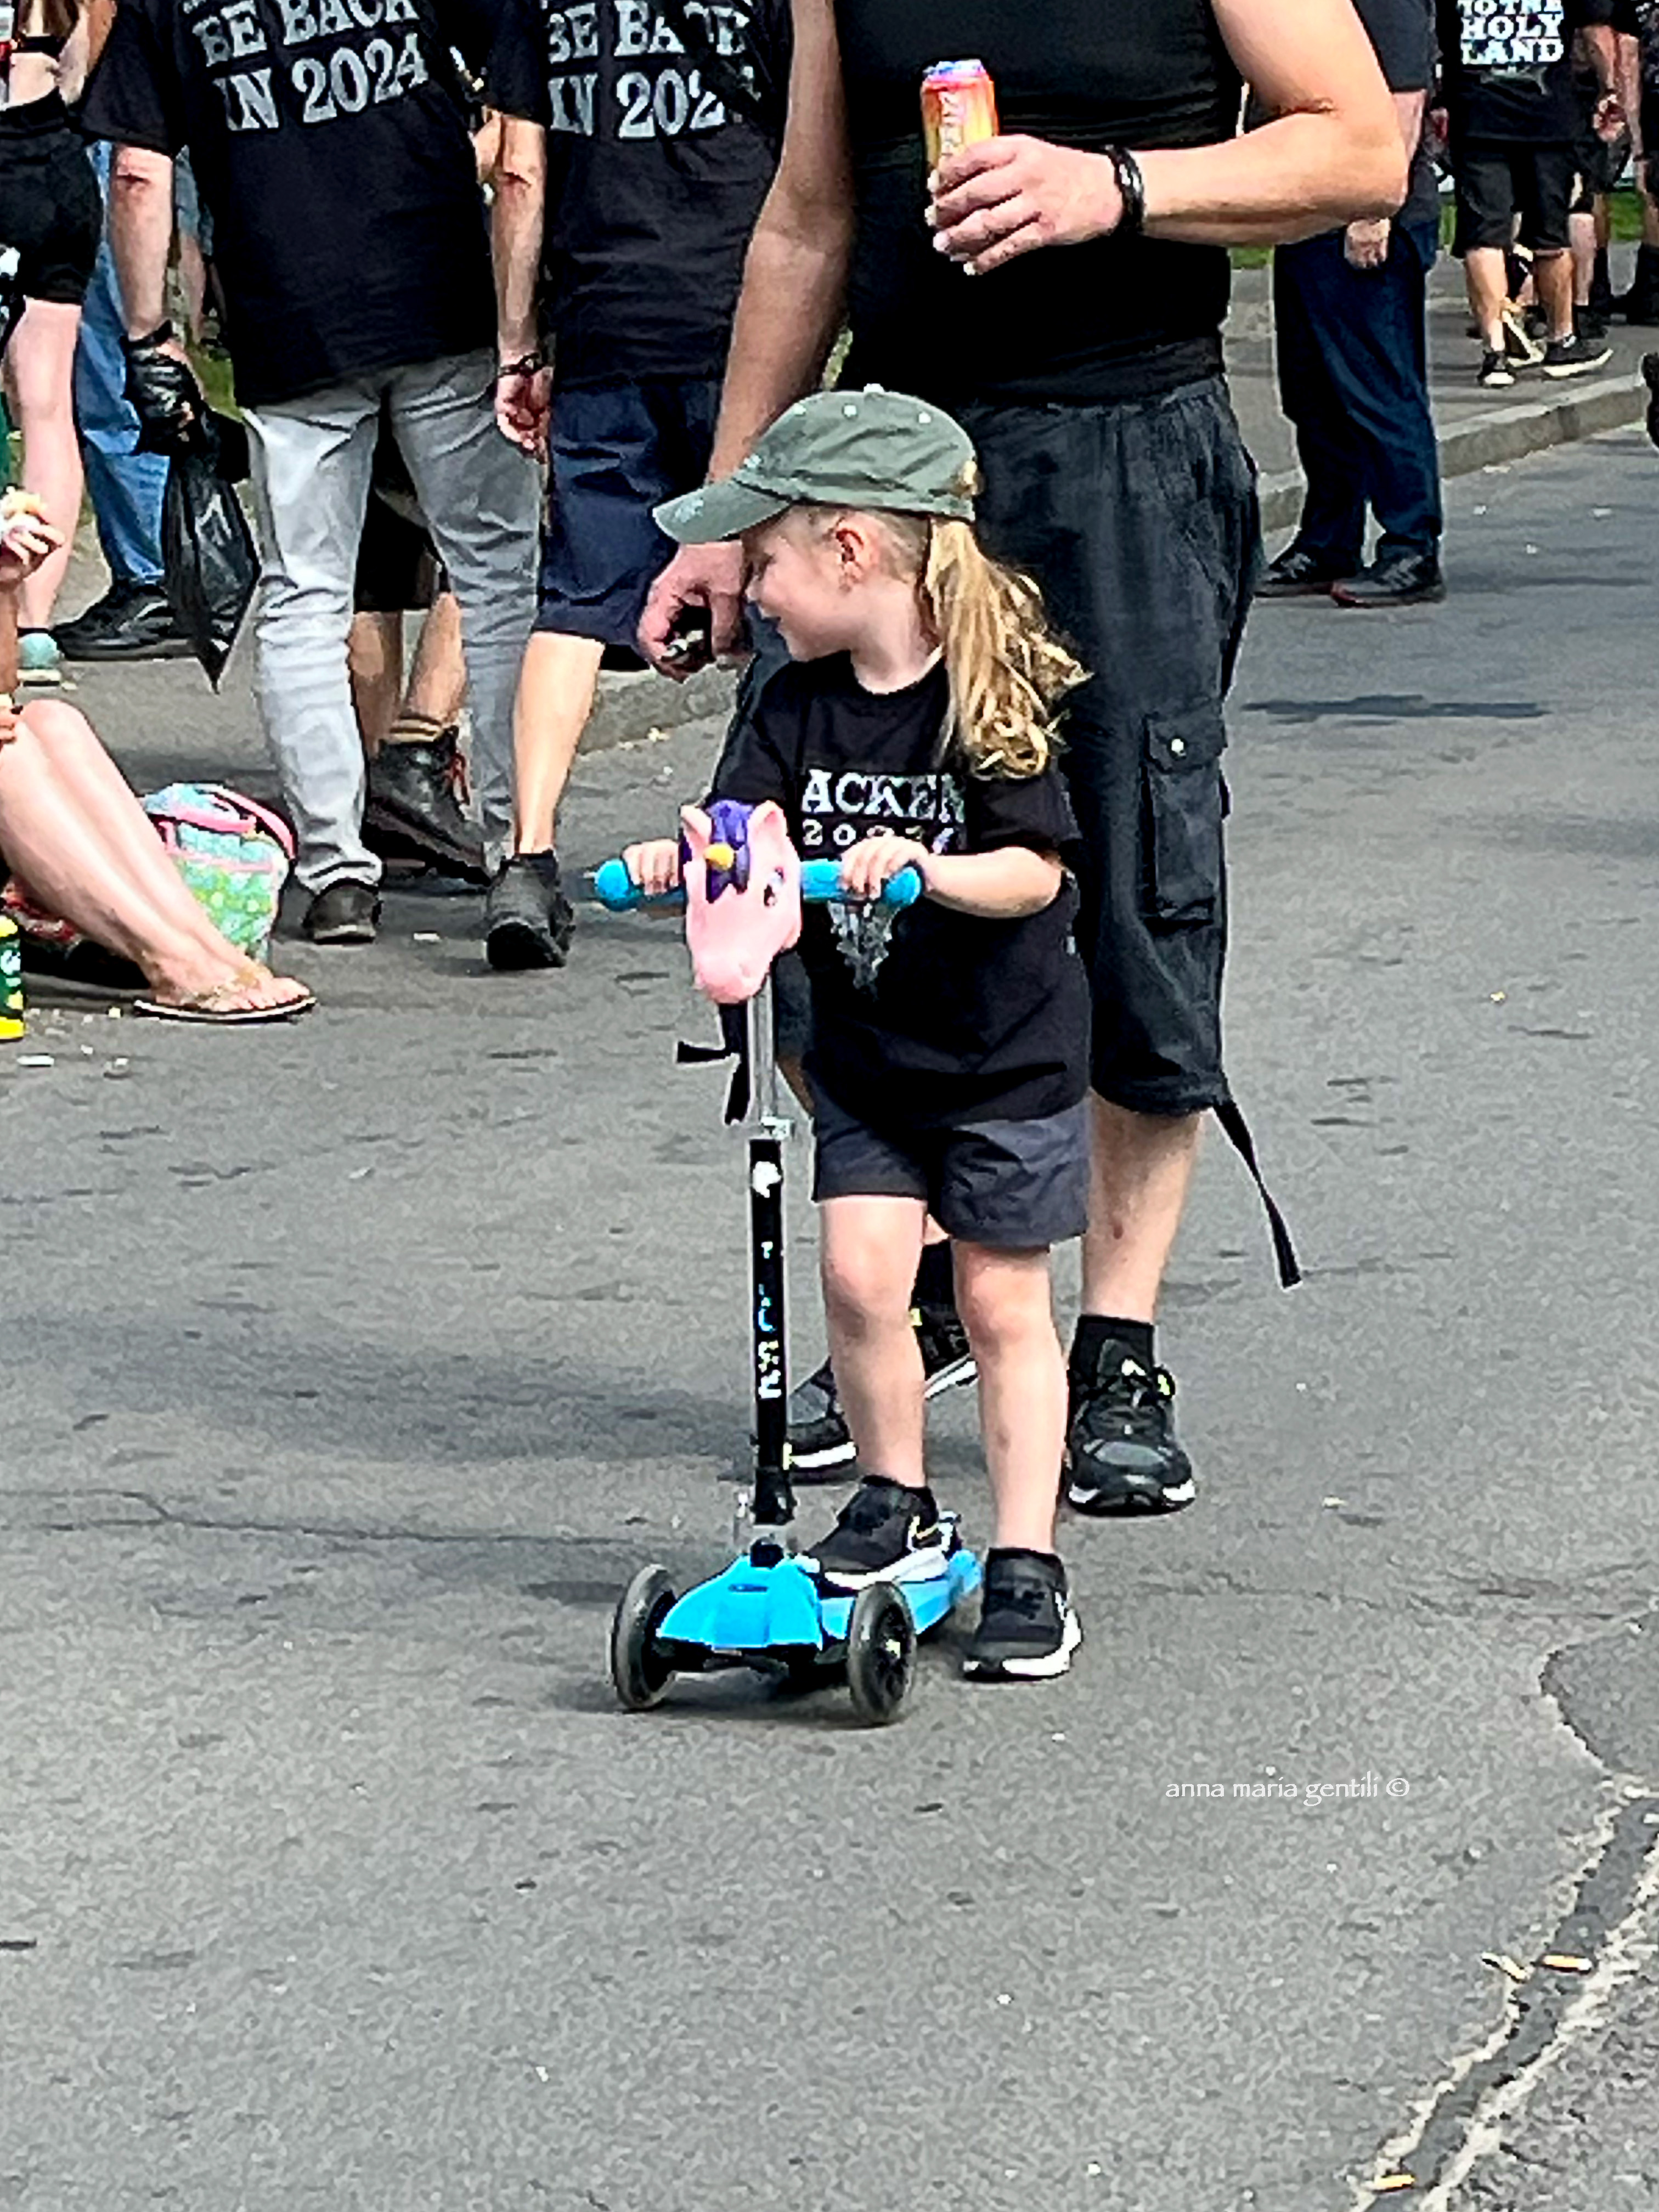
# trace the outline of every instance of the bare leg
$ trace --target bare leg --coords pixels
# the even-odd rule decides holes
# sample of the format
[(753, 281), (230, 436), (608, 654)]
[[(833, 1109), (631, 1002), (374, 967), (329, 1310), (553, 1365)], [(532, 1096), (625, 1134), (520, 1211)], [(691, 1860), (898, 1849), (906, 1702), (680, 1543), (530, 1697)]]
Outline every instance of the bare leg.
[(823, 1204), (823, 1279), (830, 1348), (838, 1389), (860, 1459), (866, 1474), (920, 1489), (925, 1483), (923, 1446), (923, 1375), (920, 1347), (909, 1318), (911, 1293), (922, 1243), (926, 1209), (919, 1200), (848, 1196)]
[(396, 718), (403, 695), (403, 616), (389, 612), (357, 612), (352, 619), (348, 642), (348, 661), (354, 705), (367, 758), (374, 759)]
[(995, 1546), (1052, 1552), (1067, 1409), (1066, 1369), (1054, 1322), (1049, 1257), (1047, 1249), (1010, 1252), (958, 1243), (954, 1247), (958, 1307), (978, 1364), (981, 1431), (996, 1507)]
[(1589, 306), (1593, 281), (1597, 240), (1596, 216), (1592, 212), (1571, 214), (1569, 222), (1573, 281), (1573, 301), (1578, 309)]
[(82, 311), (75, 307), (31, 300), (15, 333), (7, 356), (8, 379), (15, 398), (24, 449), (23, 483), (41, 501), (49, 520), (64, 533), (65, 544), (22, 583), (19, 595), (19, 616), (23, 628), (47, 629), (68, 564), (80, 512), (83, 477), (73, 413), (71, 379)]
[(1152, 1322), (1161, 1282), (1181, 1220), (1197, 1152), (1201, 1116), (1146, 1116), (1095, 1097), (1092, 1100), (1091, 1224), (1083, 1244), (1082, 1310), (1087, 1313)]
[(1504, 351), (1503, 312), (1508, 300), (1505, 256), (1498, 247), (1471, 248), (1465, 256), (1465, 277), (1472, 315), (1480, 330), (1482, 345), (1486, 351)]
[(1552, 343), (1571, 338), (1573, 333), (1573, 259), (1569, 252), (1540, 252), (1534, 254), (1534, 289), (1547, 319), (1547, 333)]
[(423, 738), (452, 726), (458, 720), (465, 698), (467, 679), (463, 651), (460, 610), (453, 592), (441, 592), (426, 614), (402, 707), (403, 717), (423, 726), (418, 733)]
[(0, 847), (37, 901), (100, 945), (137, 964), (158, 994), (173, 1000), (235, 985), (242, 1005), (274, 1005), (297, 995), (300, 988), (249, 961), (222, 939), (188, 890), (136, 799), (81, 714), (59, 702), (27, 708), (15, 740), (0, 750)]
[(516, 796), (515, 852), (531, 853), (551, 850), (556, 842), (557, 812), (583, 732), (592, 709), (604, 649), (599, 642), (538, 631), (532, 636), (524, 658), (514, 718)]

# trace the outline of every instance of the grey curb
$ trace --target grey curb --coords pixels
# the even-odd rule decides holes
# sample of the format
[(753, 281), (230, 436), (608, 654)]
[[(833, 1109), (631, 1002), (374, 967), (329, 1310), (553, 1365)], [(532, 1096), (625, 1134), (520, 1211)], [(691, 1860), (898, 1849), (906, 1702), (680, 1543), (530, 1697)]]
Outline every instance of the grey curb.
[[(1467, 421), (1439, 440), (1443, 477), (1456, 477), (1640, 421), (1649, 397), (1641, 380), (1622, 374), (1558, 390), (1549, 397), (1498, 408)], [(680, 685), (647, 672), (605, 676), (583, 745), (596, 750), (640, 741), (723, 712), (728, 708), (735, 680), (727, 672), (710, 671)], [(1263, 531), (1270, 534), (1292, 527), (1301, 509), (1302, 480), (1298, 471), (1286, 471), (1261, 477), (1259, 486)]]

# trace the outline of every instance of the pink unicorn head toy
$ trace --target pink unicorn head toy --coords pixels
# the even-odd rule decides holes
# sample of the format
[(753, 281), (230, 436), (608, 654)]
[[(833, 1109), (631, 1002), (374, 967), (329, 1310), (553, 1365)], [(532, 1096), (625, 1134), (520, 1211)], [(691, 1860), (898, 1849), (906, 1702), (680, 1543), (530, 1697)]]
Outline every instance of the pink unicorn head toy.
[(802, 922), (801, 868), (781, 807), (769, 800), (752, 807), (732, 801), (715, 801), (708, 811), (691, 805), (682, 809), (682, 868), (686, 900), (686, 937), (698, 989), (718, 1006), (738, 1006), (752, 1000), (763, 987), (775, 957), (796, 945)]

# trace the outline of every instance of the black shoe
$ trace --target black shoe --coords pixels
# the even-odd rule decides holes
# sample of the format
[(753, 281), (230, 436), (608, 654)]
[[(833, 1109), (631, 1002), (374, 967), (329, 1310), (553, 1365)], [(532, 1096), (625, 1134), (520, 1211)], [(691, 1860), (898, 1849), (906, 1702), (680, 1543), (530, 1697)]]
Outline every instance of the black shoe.
[(1333, 588), (1333, 599), (1342, 606), (1368, 608), (1403, 606), (1438, 602), (1445, 598), (1446, 588), (1437, 557), (1434, 553), (1399, 552), (1381, 556), (1364, 571)]
[(373, 943), (376, 938), (381, 910), (380, 898), (374, 886), (360, 880), (347, 878), (331, 884), (313, 896), (301, 922), (301, 930), (313, 942), (321, 945)]
[(1044, 1680), (1064, 1674), (1081, 1639), (1081, 1627), (1070, 1603), (1064, 1566), (1055, 1556), (1026, 1550), (994, 1548), (986, 1558), (981, 1620), (964, 1656), (963, 1671), (969, 1678), (985, 1680)]
[(1575, 309), (1575, 336), (1581, 344), (1591, 350), (1603, 346), (1607, 339), (1608, 328), (1608, 319), (1589, 304)]
[(843, 1507), (832, 1530), (803, 1560), (827, 1583), (840, 1590), (856, 1590), (878, 1581), (933, 1580), (946, 1572), (949, 1553), (945, 1533), (931, 1489), (916, 1490), (879, 1477), (866, 1478)]
[(564, 892), (557, 855), (550, 851), (515, 856), (507, 860), (491, 883), (484, 912), (486, 956), (492, 969), (503, 971), (562, 967), (567, 959), (574, 927), (574, 908)]
[[(799, 1474), (811, 1474), (851, 1462), (855, 1449), (837, 1392), (831, 1363), (828, 1360), (791, 1393), (788, 1406), (788, 1442), (792, 1470)], [(925, 1399), (931, 1400), (950, 1389), (975, 1381), (976, 1368), (960, 1318), (951, 1309), (917, 1308), (914, 1315), (923, 1359)]]
[(1659, 353), (1650, 353), (1641, 357), (1641, 372), (1649, 389), (1650, 397), (1645, 420), (1646, 429), (1651, 441), (1659, 447)]
[(1196, 1493), (1190, 1462), (1174, 1436), (1172, 1413), (1175, 1384), (1166, 1369), (1149, 1369), (1120, 1341), (1108, 1338), (1101, 1343), (1091, 1364), (1081, 1361), (1074, 1346), (1070, 1366), (1067, 1501), (1078, 1510), (1091, 1516), (1173, 1510), (1189, 1504)]
[(370, 849), (394, 857), (417, 856), (441, 872), (481, 885), (489, 883), (481, 835), (465, 813), (465, 772), (454, 729), (447, 729), (430, 740), (386, 743), (368, 766), (362, 835)]
[(1482, 388), (1497, 389), (1511, 387), (1515, 381), (1515, 374), (1505, 351), (1499, 349), (1486, 349), (1482, 355), (1476, 381)]
[(1589, 344), (1576, 334), (1571, 337), (1551, 341), (1546, 349), (1541, 371), (1546, 377), (1560, 380), (1589, 373), (1606, 364), (1611, 359), (1611, 347), (1604, 342), (1597, 345)]
[(1348, 565), (1334, 565), (1328, 558), (1294, 543), (1264, 568), (1256, 584), (1255, 597), (1269, 599), (1328, 595), (1332, 585), (1359, 565), (1358, 560)]
[(66, 659), (87, 662), (187, 658), (192, 651), (160, 585), (117, 582), (95, 603), (74, 619), (54, 628), (59, 651)]

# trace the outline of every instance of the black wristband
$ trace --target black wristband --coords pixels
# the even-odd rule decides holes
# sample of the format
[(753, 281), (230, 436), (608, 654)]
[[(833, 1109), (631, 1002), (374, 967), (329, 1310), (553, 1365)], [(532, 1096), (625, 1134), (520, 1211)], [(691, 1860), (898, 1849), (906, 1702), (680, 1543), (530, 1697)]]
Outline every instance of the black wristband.
[(128, 354), (154, 349), (174, 341), (175, 331), (171, 319), (165, 319), (152, 331), (137, 338), (123, 337), (123, 346)]
[(1113, 234), (1134, 235), (1144, 232), (1146, 216), (1146, 193), (1144, 176), (1134, 155), (1121, 146), (1109, 145), (1104, 151), (1113, 167), (1122, 204), (1121, 217)]
[(550, 365), (545, 352), (538, 349), (511, 362), (501, 364), (496, 371), (496, 381), (537, 374)]

